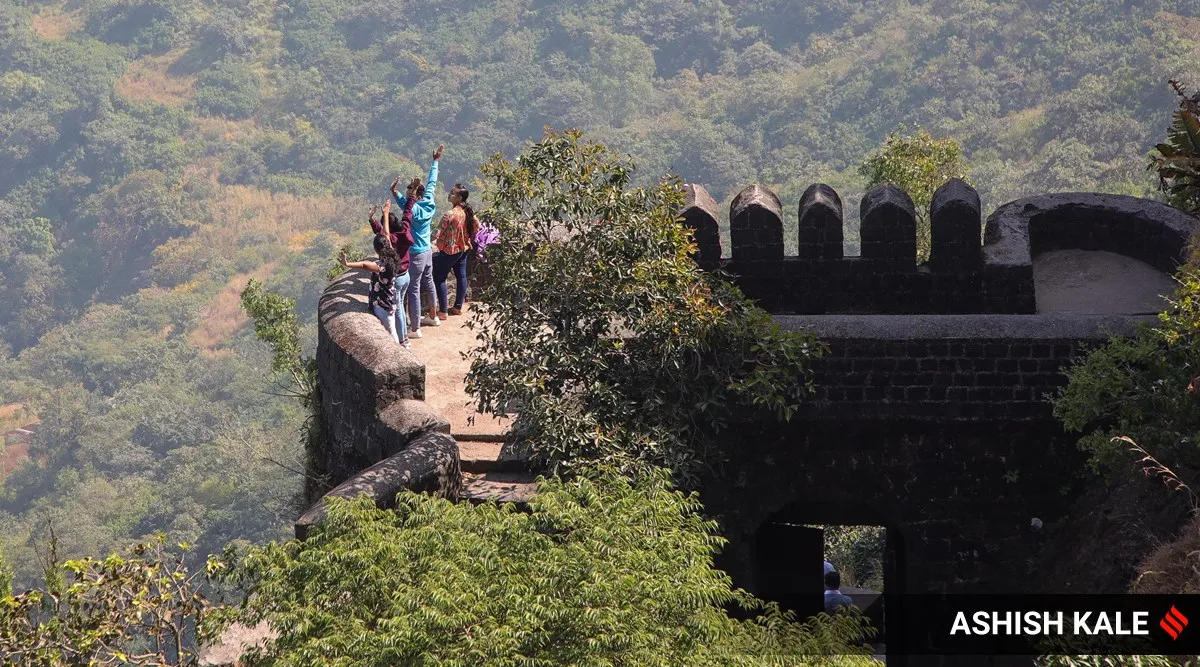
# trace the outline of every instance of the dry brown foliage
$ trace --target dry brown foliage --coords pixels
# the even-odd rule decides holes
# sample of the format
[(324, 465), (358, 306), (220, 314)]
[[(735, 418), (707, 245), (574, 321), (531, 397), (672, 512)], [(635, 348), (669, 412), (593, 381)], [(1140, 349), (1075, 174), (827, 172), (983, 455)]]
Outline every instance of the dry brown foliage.
[(6, 477), (21, 466), (28, 458), (28, 453), (29, 445), (26, 443), (14, 443), (6, 445), (0, 446), (0, 484), (6, 479)]
[[(254, 243), (278, 244), (278, 252), (303, 250), (321, 230), (341, 228), (340, 221), (355, 219), (360, 207), (353, 202), (327, 194), (303, 196), (271, 192), (254, 187), (217, 185), (216, 176), (213, 166), (196, 165), (185, 173), (185, 180), (202, 181), (215, 192), (206, 202), (206, 221), (192, 234), (156, 256), (159, 261), (171, 261), (185, 253), (215, 252), (231, 258), (251, 237), (258, 236)], [(250, 278), (262, 280), (274, 270), (277, 264), (273, 262), (232, 277), (208, 305), (189, 339), (192, 345), (213, 354), (219, 353), (221, 345), (250, 321), (240, 306), (240, 295)]]
[(65, 11), (63, 3), (52, 6), (46, 6), (33, 15), (31, 22), (31, 27), (35, 34), (43, 39), (53, 41), (60, 40), (82, 28), (83, 24), (82, 10)]
[(240, 304), (240, 296), (250, 279), (264, 280), (276, 267), (277, 263), (270, 263), (250, 272), (235, 274), (204, 310), (196, 328), (192, 331), (189, 337), (190, 344), (208, 353), (218, 353), (220, 346), (242, 327), (249, 323), (249, 319)]
[(1145, 594), (1191, 594), (1200, 593), (1200, 514), (1190, 520), (1175, 540), (1161, 545), (1147, 556), (1138, 567), (1138, 574), (1130, 588), (1130, 593)]
[(124, 98), (136, 101), (150, 101), (169, 106), (179, 107), (194, 96), (195, 76), (173, 76), (168, 73), (168, 69), (182, 53), (181, 48), (159, 56), (146, 56), (130, 62), (125, 73), (115, 84), (115, 91)]

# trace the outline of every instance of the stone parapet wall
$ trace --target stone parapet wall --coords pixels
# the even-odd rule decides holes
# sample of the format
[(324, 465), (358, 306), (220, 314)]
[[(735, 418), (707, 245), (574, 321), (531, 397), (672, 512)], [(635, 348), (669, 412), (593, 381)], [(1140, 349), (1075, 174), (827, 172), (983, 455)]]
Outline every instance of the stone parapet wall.
[(455, 497), (461, 485), (461, 475), (457, 442), (447, 433), (428, 430), (417, 434), (403, 450), (357, 473), (326, 494), (296, 521), (295, 530), (297, 539), (305, 539), (310, 529), (322, 521), (327, 514), (329, 499), (334, 498), (350, 499), (361, 496), (371, 497), (379, 508), (393, 507), (397, 494), (405, 490), (436, 493), (444, 496)]
[(830, 315), (822, 316), (776, 316), (776, 321), (785, 329), (811, 332), (829, 346), (829, 353), (812, 365), (816, 394), (799, 415), (809, 419), (910, 419), (934, 421), (973, 420), (1051, 420), (1050, 394), (1066, 383), (1064, 368), (1087, 349), (1104, 343), (1110, 336), (1131, 334), (1138, 322), (1154, 320), (1150, 317), (1049, 315)]
[(776, 195), (763, 185), (749, 185), (734, 198), (730, 210), (731, 258), (721, 259), (716, 204), (700, 185), (688, 185), (684, 221), (695, 230), (700, 265), (726, 269), (745, 293), (769, 312), (804, 314), (1030, 314), (1036, 311), (1032, 260), (1038, 253), (1061, 249), (1106, 250), (1138, 259), (1169, 273), (1186, 258), (1196, 219), (1159, 202), (1124, 196), (1088, 193), (1065, 193), (1026, 198), (1001, 206), (983, 223), (978, 193), (971, 186), (956, 178), (937, 190), (930, 205), (931, 253), (928, 263), (916, 264), (916, 212), (907, 194), (891, 184), (879, 185), (865, 193), (860, 207), (862, 252), (860, 257), (845, 257), (842, 248), (843, 210), (836, 190), (822, 183), (811, 186), (800, 199), (797, 217), (797, 256), (783, 255), (783, 206)]
[[(462, 480), (457, 445), (449, 435), (450, 423), (425, 402), (425, 367), (411, 352), (396, 344), (366, 305), (369, 280), (363, 273), (349, 272), (331, 282), (318, 304), (317, 380), (321, 399), (321, 423), (325, 447), (321, 470), (313, 471), (326, 477), (334, 489), (325, 496), (371, 495), (380, 506), (389, 506), (399, 490), (410, 488), (455, 497)], [(323, 515), (324, 497), (296, 524), (297, 534), (302, 535)]]

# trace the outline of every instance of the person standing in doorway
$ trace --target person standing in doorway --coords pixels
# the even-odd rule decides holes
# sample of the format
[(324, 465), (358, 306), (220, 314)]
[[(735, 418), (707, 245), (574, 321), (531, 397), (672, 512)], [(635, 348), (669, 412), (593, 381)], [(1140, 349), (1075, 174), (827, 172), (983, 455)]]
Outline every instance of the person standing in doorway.
[[(427, 308), (422, 308), (422, 294), (435, 292), (432, 272), (431, 221), (436, 213), (435, 192), (440, 158), (445, 146), (440, 144), (433, 153), (433, 158), (426, 183), (422, 184), (417, 178), (409, 184), (403, 196), (398, 193), (399, 176), (391, 184), (391, 192), (394, 200), (403, 210), (409, 199), (413, 199), (411, 233), (414, 241), (409, 253), (410, 261), (409, 274), (410, 282), (407, 292), (407, 307), (409, 319), (410, 338), (422, 338), (421, 325), (438, 326), (440, 322), (436, 315), (434, 303), (430, 303)], [(424, 314), (428, 314), (428, 319), (422, 320)]]
[(831, 571), (824, 575), (825, 590), (824, 595), (824, 606), (826, 614), (834, 615), (839, 609), (853, 607), (853, 599), (844, 594), (840, 590), (840, 574), (836, 571)]

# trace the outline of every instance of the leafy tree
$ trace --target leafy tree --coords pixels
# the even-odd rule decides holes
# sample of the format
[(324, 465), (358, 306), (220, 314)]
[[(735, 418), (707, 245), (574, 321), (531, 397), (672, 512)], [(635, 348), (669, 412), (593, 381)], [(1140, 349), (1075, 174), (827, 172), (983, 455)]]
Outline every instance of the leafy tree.
[(99, 219), (95, 229), (94, 238), (102, 263), (101, 267), (109, 294), (114, 290), (124, 291), (134, 278), (145, 270), (144, 264), (156, 247), (194, 226), (185, 215), (183, 193), (171, 183), (165, 174), (156, 170), (132, 173), (102, 197)]
[(93, 4), (88, 15), (86, 27), (89, 33), (105, 41), (129, 45), (135, 48), (138, 53), (152, 53), (166, 51), (188, 27), (188, 15), (176, 0), (102, 0)]
[(1194, 213), (1200, 213), (1200, 92), (1189, 97), (1177, 81), (1171, 80), (1171, 84), (1180, 99), (1179, 109), (1175, 112), (1166, 142), (1155, 145), (1157, 155), (1152, 156), (1149, 169), (1158, 173), (1161, 188), (1167, 195), (1168, 202), (1180, 209)]
[[(731, 586), (729, 576), (712, 566), (712, 557), (723, 542), (713, 524), (700, 516), (698, 499), (673, 489), (664, 470), (633, 483), (611, 469), (572, 481), (542, 480), (527, 513), (492, 503), (475, 507), (408, 491), (399, 495), (396, 510), (379, 510), (367, 499), (332, 502), (327, 519), (306, 540), (252, 547), (231, 578), (247, 592), (247, 607), (235, 617), (247, 625), (267, 620), (278, 636), (244, 658), (246, 665), (386, 665), (409, 664), (470, 665), (795, 665), (802, 655), (805, 665), (866, 665), (871, 660), (854, 644), (865, 635), (860, 616), (820, 617), (800, 626), (790, 615)], [(725, 605), (759, 615), (749, 620), (734, 620)]]
[[(1067, 371), (1068, 381), (1055, 402), (1055, 414), (1069, 431), (1081, 432), (1080, 447), (1089, 453), (1095, 469), (1126, 470), (1129, 462), (1151, 456), (1175, 469), (1185, 481), (1200, 472), (1200, 374), (1200, 267), (1186, 267), (1179, 275), (1180, 286), (1170, 308), (1159, 316), (1159, 327), (1144, 326), (1135, 336), (1114, 339), (1077, 362)], [(1138, 443), (1139, 451), (1131, 455), (1129, 444), (1115, 437), (1126, 436)]]
[(203, 642), (213, 638), (206, 621), (213, 606), (200, 590), (206, 571), (189, 572), (181, 557), (166, 550), (162, 537), (133, 547), (129, 556), (111, 555), (102, 559), (87, 558), (59, 563), (53, 553), (46, 571), (46, 587), (13, 595), (10, 580), (0, 580), (0, 638), (1, 655), (15, 664), (61, 667), (77, 665), (198, 665), (197, 634)]
[(889, 134), (883, 146), (869, 156), (860, 167), (859, 172), (867, 181), (867, 189), (883, 182), (889, 182), (906, 191), (913, 200), (917, 216), (917, 262), (924, 262), (929, 258), (931, 241), (929, 210), (935, 190), (951, 178), (967, 179), (967, 169), (958, 143), (953, 139), (936, 139), (928, 132), (923, 130), (913, 135)]
[(244, 61), (229, 58), (225, 58), (213, 68), (201, 73), (197, 78), (197, 88), (196, 103), (201, 113), (224, 116), (233, 119), (241, 119), (249, 117), (258, 108), (260, 92), (262, 85), (261, 77)]
[(253, 320), (256, 338), (272, 347), (273, 355), (271, 367), (277, 378), (284, 377), (288, 378), (286, 394), (298, 400), (309, 413), (301, 428), (306, 454), (306, 499), (311, 503), (319, 497), (321, 489), (327, 486), (323, 480), (319, 479), (324, 443), (320, 422), (321, 399), (317, 379), (316, 359), (303, 356), (300, 340), (299, 323), (295, 309), (295, 301), (265, 290), (261, 282), (251, 279), (240, 297), (241, 305)]
[(266, 290), (260, 281), (251, 279), (241, 294), (241, 304), (254, 321), (255, 333), (260, 340), (270, 345), (273, 351), (272, 369), (275, 373), (289, 378), (296, 397), (308, 402), (316, 388), (316, 373), (315, 360), (304, 358), (302, 354), (297, 316), (294, 301)]
[(669, 466), (683, 480), (691, 480), (724, 456), (718, 435), (739, 417), (751, 419), (765, 411), (788, 419), (808, 392), (806, 364), (823, 350), (812, 336), (784, 332), (727, 281), (701, 271), (688, 254), (695, 250), (689, 231), (678, 221), (684, 197), (678, 180), (668, 179), (651, 188), (629, 188), (634, 165), (600, 144), (582, 141), (580, 132), (549, 133), (512, 163), (498, 156), (482, 167), (491, 185), (484, 198), (492, 206), (485, 215), (499, 229), (500, 243), (488, 249), (493, 281), (485, 288), (471, 324), (480, 331), (466, 385), (484, 411), (500, 414), (519, 404), (514, 444), (554, 470), (569, 470), (590, 461), (616, 462), (629, 472), (648, 464)]
[(836, 566), (842, 577), (842, 585), (849, 587), (860, 587), (875, 590), (883, 590), (883, 556), (885, 552), (886, 531), (882, 526), (854, 525), (828, 525), (823, 527), (825, 558)]

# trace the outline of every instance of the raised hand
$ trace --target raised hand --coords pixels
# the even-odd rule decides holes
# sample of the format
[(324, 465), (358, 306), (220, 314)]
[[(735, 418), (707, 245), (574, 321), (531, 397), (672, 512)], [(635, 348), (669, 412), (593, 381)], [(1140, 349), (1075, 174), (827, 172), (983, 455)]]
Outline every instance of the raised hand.
[(442, 155), (444, 148), (444, 144), (440, 144), (433, 153), (433, 160), (438, 161)]

